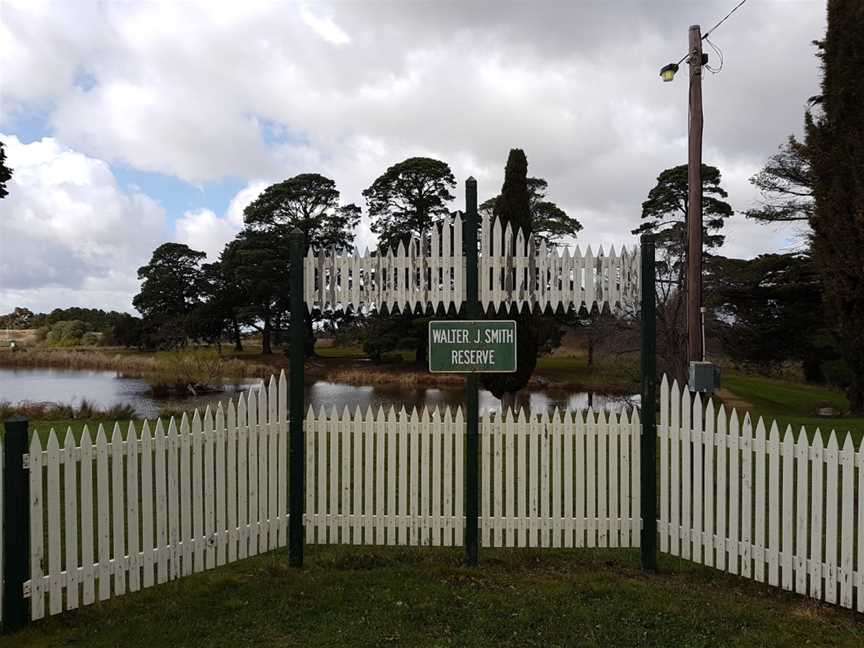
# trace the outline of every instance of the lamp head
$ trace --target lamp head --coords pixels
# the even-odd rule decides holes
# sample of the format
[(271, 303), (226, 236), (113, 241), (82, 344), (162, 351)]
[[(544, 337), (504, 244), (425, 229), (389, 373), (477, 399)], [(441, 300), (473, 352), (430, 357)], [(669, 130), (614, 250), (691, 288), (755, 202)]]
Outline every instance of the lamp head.
[(663, 67), (660, 71), (660, 76), (664, 82), (671, 82), (674, 78), (679, 66), (675, 63), (670, 63)]

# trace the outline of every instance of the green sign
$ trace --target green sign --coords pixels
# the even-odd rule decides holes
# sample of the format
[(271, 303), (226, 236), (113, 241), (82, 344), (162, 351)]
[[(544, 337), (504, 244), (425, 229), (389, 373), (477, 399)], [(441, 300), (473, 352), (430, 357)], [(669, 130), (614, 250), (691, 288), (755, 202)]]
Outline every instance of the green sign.
[(516, 322), (511, 320), (471, 320), (467, 321), (430, 321), (429, 326), (429, 372), (472, 373), (511, 373), (516, 371)]

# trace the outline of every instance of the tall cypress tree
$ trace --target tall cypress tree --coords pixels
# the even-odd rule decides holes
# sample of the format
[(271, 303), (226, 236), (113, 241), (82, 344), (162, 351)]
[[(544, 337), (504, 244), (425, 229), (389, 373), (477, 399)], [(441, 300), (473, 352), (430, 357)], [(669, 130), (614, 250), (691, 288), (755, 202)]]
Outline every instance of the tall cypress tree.
[[(517, 372), (510, 374), (484, 374), (482, 385), (500, 399), (506, 394), (512, 394), (524, 388), (530, 379), (536, 367), (538, 351), (541, 345), (545, 345), (549, 339), (557, 336), (559, 332), (555, 319), (532, 314), (526, 310), (521, 313), (514, 311), (507, 313), (500, 309), (498, 315), (513, 317), (517, 324)], [(495, 203), (493, 215), (505, 225), (510, 224), (514, 230), (521, 229), (527, 236), (533, 232), (533, 227), (527, 173), (527, 159), (522, 149), (512, 149), (509, 154), (505, 169), (505, 177), (501, 192)]]
[(847, 389), (851, 409), (857, 413), (864, 412), (864, 291), (860, 286), (864, 277), (864, 145), (864, 14), (864, 3), (859, 0), (829, 0), (826, 38), (819, 44), (823, 70), (822, 94), (815, 99), (817, 114), (806, 114), (807, 145), (810, 150), (815, 207), (811, 220), (813, 232), (813, 254), (823, 276), (826, 301), (836, 326), (835, 333), (851, 374), (851, 379)]

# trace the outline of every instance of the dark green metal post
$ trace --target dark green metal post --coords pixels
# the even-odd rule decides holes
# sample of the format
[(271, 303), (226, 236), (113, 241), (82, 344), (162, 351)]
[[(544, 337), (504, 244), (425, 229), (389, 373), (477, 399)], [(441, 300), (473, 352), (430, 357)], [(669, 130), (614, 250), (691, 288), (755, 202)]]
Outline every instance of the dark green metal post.
[(656, 423), (656, 304), (655, 281), (655, 244), (653, 235), (642, 235), (641, 240), (641, 391), (640, 482), (641, 516), (642, 522), (640, 542), (640, 562), (643, 570), (655, 571), (657, 567), (657, 504), (656, 483), (657, 477), (656, 448), (657, 444)]
[(16, 631), (27, 623), (27, 610), (23, 585), (28, 578), (29, 558), (29, 484), (27, 471), (24, 467), (23, 458), (26, 452), (28, 437), (28, 420), (21, 417), (14, 417), (4, 421), (3, 498), (0, 504), (3, 508), (3, 565), (4, 571), (2, 616), (4, 633)]
[[(478, 379), (477, 374), (467, 374), (465, 379), (466, 401), (466, 427), (467, 437), (465, 479), (466, 497), (466, 518), (465, 537), (466, 561), (469, 566), (477, 566), (479, 557), (479, 537), (478, 528), (479, 506), (479, 412)], [(477, 181), (470, 176), (465, 183), (466, 199), (466, 217), (463, 238), (466, 256), (466, 294), (465, 317), (471, 319), (480, 318), (478, 266), (478, 240), (479, 218), (477, 206)]]
[(289, 565), (302, 568), (304, 553), (303, 521), (305, 448), (303, 425), (305, 411), (304, 394), (305, 319), (306, 311), (304, 300), (303, 259), (305, 252), (304, 236), (302, 231), (296, 229), (291, 232), (289, 239), (290, 267), (290, 338), (289, 411), (290, 417), (289, 440), (290, 491)]

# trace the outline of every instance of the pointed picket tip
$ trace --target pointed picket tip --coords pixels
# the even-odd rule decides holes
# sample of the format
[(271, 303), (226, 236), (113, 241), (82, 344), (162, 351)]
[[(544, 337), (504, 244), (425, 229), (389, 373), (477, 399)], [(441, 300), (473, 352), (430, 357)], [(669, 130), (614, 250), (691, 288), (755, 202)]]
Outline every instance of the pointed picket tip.
[(693, 400), (693, 406), (694, 410), (701, 410), (702, 406), (702, 400), (700, 392), (696, 392), (695, 396)]
[[(390, 421), (396, 421), (397, 419), (397, 413), (395, 407), (391, 404), (388, 411), (387, 412), (387, 420)], [(404, 411), (404, 406), (402, 407), (403, 411)]]
[(64, 443), (63, 444), (64, 448), (75, 448), (75, 439), (72, 430), (71, 426), (68, 426), (66, 432), (64, 439)]
[(341, 418), (342, 421), (350, 421), (351, 419), (350, 411), (347, 404), (345, 404), (343, 408), (343, 410)]
[(90, 431), (89, 426), (85, 424), (82, 431), (80, 442), (80, 444), (82, 447), (86, 445), (92, 445), (92, 439)]
[(37, 452), (41, 454), (42, 447), (40, 437), (38, 433), (34, 433), (31, 438), (30, 445), (30, 451), (31, 455)]
[(756, 429), (756, 433), (757, 437), (764, 438), (765, 434), (765, 426), (764, 421), (762, 416), (759, 416), (757, 420)]
[(133, 435), (137, 440), (137, 428), (135, 424), (134, 420), (130, 420), (127, 427), (127, 440), (129, 437), (129, 435)]
[(462, 408), (461, 406), (457, 406), (454, 418), (454, 422), (457, 423), (461, 423), (464, 419), (463, 415)]
[(772, 420), (769, 431), (769, 442), (775, 443), (779, 442), (780, 435), (779, 431), (779, 427), (776, 420)]
[(661, 389), (667, 389), (669, 388), (669, 384), (667, 374), (663, 373), (661, 377)]
[(355, 407), (354, 415), (352, 420), (356, 422), (362, 420), (362, 412), (360, 407), (358, 403)]
[(793, 433), (791, 425), (787, 425), (785, 432), (783, 436), (783, 443), (791, 445), (793, 441)]
[(847, 452), (851, 453), (853, 451), (854, 447), (851, 436), (851, 433), (847, 431), (845, 437), (842, 448), (843, 452)]
[(832, 428), (829, 438), (828, 445), (828, 449), (834, 451), (838, 450), (838, 443), (836, 435), (834, 430)]
[(706, 417), (705, 415), (706, 420), (712, 418), (715, 413), (715, 406), (713, 398), (709, 397), (705, 408), (706, 410)]
[(674, 379), (671, 386), (671, 392), (673, 399), (677, 401), (679, 397), (680, 390), (679, 385), (677, 379)]
[(597, 421), (598, 425), (603, 425), (607, 423), (605, 410), (601, 407), (601, 408), (597, 410)]
[(421, 412), (421, 418), (426, 422), (431, 422), (431, 414), (427, 406), (425, 405), (424, 405)]
[(52, 450), (59, 450), (59, 442), (54, 428), (52, 426), (49, 431), (48, 441), (46, 447), (47, 449)]
[(111, 439), (111, 443), (119, 442), (122, 441), (122, 433), (119, 424), (119, 422), (115, 422), (112, 430)]
[(633, 411), (633, 416), (631, 422), (631, 424), (638, 427), (640, 424), (641, 419), (640, 417), (640, 413), (638, 409), (634, 408)]
[(561, 416), (561, 411), (558, 405), (556, 405), (553, 410), (552, 412), (552, 416), (553, 420), (557, 422), (561, 421), (562, 417)]

